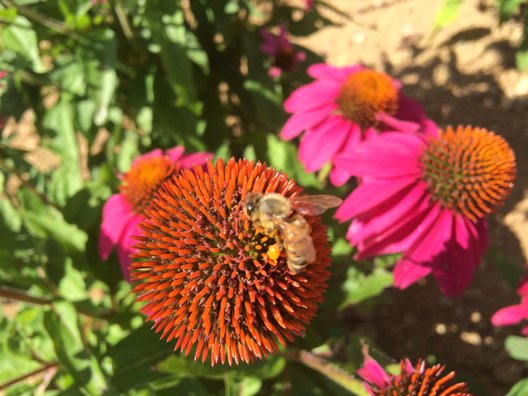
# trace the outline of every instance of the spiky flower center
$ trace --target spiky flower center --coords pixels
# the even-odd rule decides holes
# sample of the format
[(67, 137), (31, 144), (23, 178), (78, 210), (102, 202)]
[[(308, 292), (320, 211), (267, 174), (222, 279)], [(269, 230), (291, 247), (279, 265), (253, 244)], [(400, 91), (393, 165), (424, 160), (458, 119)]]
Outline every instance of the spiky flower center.
[(215, 166), (209, 162), (206, 170), (200, 167), (178, 172), (163, 183), (145, 210), (141, 236), (137, 245), (139, 261), (133, 264), (132, 277), (141, 282), (134, 290), (139, 293), (138, 300), (146, 302), (143, 310), (154, 323), (154, 327), (167, 341), (176, 340), (175, 348), (187, 355), (193, 351), (195, 359), (206, 360), (209, 356), (211, 364), (249, 362), (277, 351), (279, 344), (283, 344), (304, 333), (306, 324), (313, 318), (322, 299), (328, 277), (329, 250), (325, 227), (318, 216), (306, 218), (312, 230), (311, 235), (318, 259), (299, 274), (290, 274), (283, 252), (276, 250), (278, 234), (261, 232), (245, 214), (247, 192), (275, 192), (288, 197), (300, 194), (302, 190), (285, 175), (260, 163), (230, 160), (226, 165), (219, 159)]
[(376, 114), (384, 112), (394, 116), (398, 107), (398, 91), (390, 77), (383, 73), (377, 71), (365, 69), (351, 74), (345, 81), (339, 93), (336, 101), (343, 116), (359, 124), (363, 128), (376, 126), (377, 122)]
[(138, 160), (132, 167), (123, 177), (123, 181), (120, 187), (120, 191), (131, 206), (133, 211), (138, 214), (142, 213), (145, 207), (163, 181), (173, 174), (176, 169), (176, 165), (170, 161), (169, 157), (163, 156), (142, 159)]
[(417, 395), (424, 396), (472, 396), (468, 391), (467, 385), (462, 382), (456, 382), (454, 371), (444, 374), (445, 366), (437, 364), (429, 368), (426, 367), (425, 362), (419, 360), (415, 368), (414, 372), (407, 372), (404, 361), (401, 364), (401, 374), (393, 378), (388, 386), (382, 388), (372, 387), (373, 392), (377, 396), (413, 396)]
[(450, 127), (444, 131), (440, 131), (440, 136), (436, 139), (431, 140), (421, 158), (424, 177), (435, 200), (441, 202), (444, 206), (462, 214), (474, 221), (486, 214), (492, 212), (494, 207), (501, 204), (512, 188), (516, 173), (515, 156), (512, 150), (504, 139), (494, 133), (482, 128), (458, 126), (456, 130)]

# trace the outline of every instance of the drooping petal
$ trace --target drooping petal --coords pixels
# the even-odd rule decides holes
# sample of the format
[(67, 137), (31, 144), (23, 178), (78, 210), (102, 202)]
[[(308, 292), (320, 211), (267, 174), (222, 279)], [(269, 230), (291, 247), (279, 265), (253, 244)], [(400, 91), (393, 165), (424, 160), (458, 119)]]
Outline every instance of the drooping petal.
[(364, 380), (380, 388), (384, 388), (388, 384), (390, 380), (389, 376), (381, 365), (375, 360), (369, 356), (366, 356), (362, 367), (356, 370), (356, 373)]
[(332, 113), (336, 105), (332, 103), (325, 107), (313, 111), (296, 113), (289, 118), (281, 130), (280, 137), (285, 140), (289, 140), (294, 138), (301, 134), (306, 129), (315, 127), (326, 119), (332, 117)]
[(417, 101), (413, 99), (406, 96), (400, 90), (399, 98), (398, 102), (399, 102), (398, 110), (395, 116), (396, 119), (411, 121), (420, 124), (425, 115), (422, 105)]
[[(351, 151), (361, 142), (362, 138), (362, 134), (361, 129), (359, 125), (351, 122), (349, 131), (346, 139), (342, 146), (338, 150), (338, 155), (342, 155), (347, 153)], [(349, 173), (345, 167), (340, 167), (336, 165), (334, 160), (332, 168), (330, 175), (330, 180), (333, 185), (338, 187), (344, 185), (352, 175)]]
[(501, 309), (492, 316), (491, 321), (494, 326), (502, 326), (513, 325), (519, 323), (520, 321), (528, 319), (528, 305), (513, 305)]
[(364, 69), (363, 65), (357, 64), (352, 66), (341, 68), (336, 67), (321, 63), (312, 65), (307, 69), (307, 74), (312, 77), (316, 79), (332, 80), (340, 82), (347, 78), (350, 74), (358, 71)]
[(132, 237), (141, 235), (141, 231), (138, 225), (141, 221), (142, 217), (138, 215), (132, 216), (127, 224), (119, 241), (117, 249), (118, 257), (122, 272), (126, 280), (130, 282), (131, 278), (130, 271), (130, 267), (133, 261), (131, 256), (135, 253), (136, 249), (132, 248), (137, 241)]
[(480, 261), (480, 249), (476, 236), (476, 231), (472, 232), (470, 228), (474, 225), (461, 215), (456, 215), (451, 238), (444, 252), (440, 257), (434, 269), (434, 273), (441, 290), (446, 296), (451, 297), (461, 295), (472, 280), (474, 270), (478, 265)]
[(397, 264), (394, 270), (394, 283), (395, 287), (403, 289), (429, 273), (435, 264), (434, 259), (445, 249), (445, 245), (451, 235), (452, 230), (453, 216), (450, 211), (441, 209), (435, 205), (428, 216), (435, 219), (433, 223), (430, 227), (423, 227), (426, 223), (425, 219), (421, 225), (423, 229), (421, 238), (416, 241), (411, 248), (407, 250)]
[(335, 101), (338, 91), (339, 85), (331, 81), (317, 80), (295, 90), (284, 103), (284, 108), (288, 113), (304, 112), (324, 107)]
[(350, 127), (349, 123), (340, 117), (335, 116), (318, 125), (315, 129), (308, 130), (304, 135), (300, 143), (299, 154), (299, 158), (304, 165), (307, 172), (313, 172), (319, 169), (326, 163), (331, 160), (339, 148), (348, 136), (348, 132)]
[(400, 119), (383, 112), (376, 115), (376, 119), (380, 122), (384, 124), (382, 129), (389, 131), (397, 131), (407, 133), (415, 133), (420, 129), (420, 124), (416, 122)]
[(215, 156), (211, 153), (203, 152), (198, 152), (200, 153), (194, 153), (186, 155), (185, 155), (180, 159), (179, 164), (181, 168), (190, 168), (195, 165), (204, 165), (207, 161), (212, 159)]
[(396, 195), (382, 204), (378, 205), (379, 215), (373, 216), (368, 214), (359, 217), (368, 219), (370, 220), (365, 222), (361, 235), (357, 238), (373, 243), (386, 238), (386, 232), (398, 224), (405, 224), (415, 213), (419, 212), (422, 205), (425, 209), (428, 205), (424, 198), (428, 192), (426, 183), (415, 183), (402, 190)]
[(366, 141), (352, 149), (348, 153), (338, 156), (335, 160), (336, 166), (346, 168), (353, 175), (360, 177), (369, 177), (383, 179), (388, 179), (407, 176), (413, 176), (420, 179), (422, 171), (419, 160), (424, 141), (417, 136), (401, 133), (385, 133)]
[(132, 164), (132, 166), (136, 165), (139, 162), (146, 159), (151, 158), (159, 157), (163, 156), (163, 151), (160, 149), (155, 149), (151, 151), (139, 156), (135, 158)]
[(335, 218), (342, 222), (350, 219), (361, 213), (373, 210), (379, 205), (391, 199), (395, 196), (408, 188), (412, 184), (416, 182), (414, 176), (400, 180), (400, 183), (383, 181), (377, 181), (363, 184), (357, 187), (345, 200), (336, 211)]
[(177, 146), (173, 148), (165, 151), (165, 155), (169, 157), (169, 158), (173, 163), (177, 163), (180, 159), (182, 156), (184, 152), (184, 147), (182, 146)]
[(108, 199), (104, 205), (102, 213), (102, 220), (99, 238), (99, 254), (102, 260), (107, 260), (113, 248), (118, 242), (126, 226), (132, 215), (130, 205), (127, 203), (122, 194), (114, 194)]

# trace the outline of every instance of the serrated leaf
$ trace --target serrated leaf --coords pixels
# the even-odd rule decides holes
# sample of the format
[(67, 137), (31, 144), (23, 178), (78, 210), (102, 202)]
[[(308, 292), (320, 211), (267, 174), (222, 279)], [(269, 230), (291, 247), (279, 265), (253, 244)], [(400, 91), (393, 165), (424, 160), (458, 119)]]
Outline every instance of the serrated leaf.
[(433, 30), (437, 30), (453, 22), (457, 19), (459, 11), (460, 6), (463, 0), (444, 0), (443, 4), (437, 13), (435, 19), (433, 26)]
[(505, 348), (510, 356), (514, 359), (522, 361), (528, 362), (528, 337), (513, 336), (509, 336), (506, 340), (505, 344)]
[(32, 63), (33, 71), (40, 74), (46, 70), (39, 56), (38, 43), (37, 35), (28, 19), (22, 16), (18, 15), (15, 19), (13, 23), (5, 27), (2, 32), (2, 44), (4, 49), (9, 49), (24, 57)]

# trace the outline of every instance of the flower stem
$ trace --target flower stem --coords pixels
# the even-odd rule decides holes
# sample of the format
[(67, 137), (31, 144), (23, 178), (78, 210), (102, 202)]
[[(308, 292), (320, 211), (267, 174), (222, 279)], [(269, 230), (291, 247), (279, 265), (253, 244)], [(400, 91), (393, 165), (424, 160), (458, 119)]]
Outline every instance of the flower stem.
[(363, 396), (367, 395), (366, 390), (362, 383), (351, 374), (342, 369), (336, 365), (311, 352), (303, 350), (298, 351), (292, 351), (287, 354), (287, 358), (297, 361), (310, 368), (322, 374), (327, 378), (338, 384), (347, 390), (358, 396)]

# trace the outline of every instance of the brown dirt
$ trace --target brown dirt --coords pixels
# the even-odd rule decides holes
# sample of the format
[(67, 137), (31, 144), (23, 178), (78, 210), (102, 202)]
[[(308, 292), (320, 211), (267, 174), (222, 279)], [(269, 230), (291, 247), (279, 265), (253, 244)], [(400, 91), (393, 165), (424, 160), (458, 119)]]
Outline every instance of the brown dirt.
[(432, 30), (435, 15), (444, 0), (371, 0), (365, 1), (327, 0), (330, 4), (351, 15), (351, 21), (326, 11), (322, 5), (319, 10), (341, 25), (324, 29), (299, 42), (325, 57), (328, 63), (340, 66), (356, 63), (362, 63), (388, 72), (401, 80), (407, 94), (421, 101), (429, 116), (441, 126), (452, 124), (471, 124), (491, 129), (505, 136), (516, 152), (518, 161), (518, 179), (512, 195), (490, 222), (490, 254), (481, 265), (471, 286), (462, 298), (455, 300), (443, 299), (432, 279), (403, 291), (391, 290), (383, 296), (383, 301), (359, 330), (371, 338), (395, 360), (405, 356), (413, 358), (433, 356), (473, 384), (476, 395), (502, 396), (520, 378), (528, 375), (522, 364), (509, 358), (503, 348), (505, 336), (518, 332), (516, 328), (494, 329), (490, 323), (490, 316), (499, 308), (519, 301), (514, 292), (497, 272), (493, 263), (498, 254), (507, 261), (520, 266), (528, 259), (528, 157), (525, 152), (528, 141), (528, 74), (515, 70), (514, 53), (521, 37), (521, 25), (514, 21), (499, 26), (494, 1), (464, 0), (457, 20), (434, 34)]

